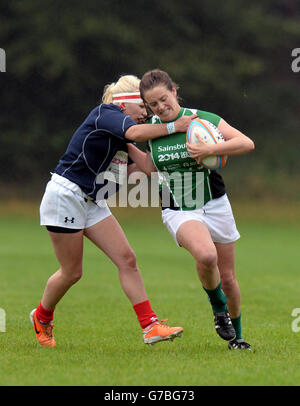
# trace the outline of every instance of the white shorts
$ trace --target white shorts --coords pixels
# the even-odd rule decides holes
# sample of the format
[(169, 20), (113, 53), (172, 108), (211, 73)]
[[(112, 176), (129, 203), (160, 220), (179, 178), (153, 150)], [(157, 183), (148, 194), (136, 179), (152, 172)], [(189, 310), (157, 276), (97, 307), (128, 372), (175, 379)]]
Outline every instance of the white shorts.
[(210, 201), (203, 206), (203, 208), (187, 211), (183, 211), (167, 209), (162, 211), (162, 219), (164, 224), (168, 229), (178, 246), (180, 246), (177, 240), (176, 235), (179, 228), (185, 221), (196, 220), (201, 222), (206, 225), (210, 233), (213, 242), (220, 243), (230, 243), (239, 239), (240, 235), (237, 229), (230, 203), (226, 194), (221, 197)]
[(40, 207), (40, 224), (43, 225), (61, 227), (73, 229), (85, 229), (101, 221), (112, 214), (107, 204), (102, 201), (102, 206), (100, 207), (85, 194), (78, 185), (59, 175), (53, 174), (50, 181), (48, 182)]

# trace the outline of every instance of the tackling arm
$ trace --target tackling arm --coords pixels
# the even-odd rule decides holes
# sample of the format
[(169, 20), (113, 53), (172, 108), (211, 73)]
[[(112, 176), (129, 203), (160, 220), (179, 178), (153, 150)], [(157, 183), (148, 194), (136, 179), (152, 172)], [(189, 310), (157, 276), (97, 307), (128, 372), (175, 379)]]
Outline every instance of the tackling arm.
[[(139, 170), (143, 172), (149, 176), (151, 175), (151, 173), (156, 171), (156, 169), (152, 161), (151, 156), (149, 152), (146, 153), (140, 150), (132, 144), (128, 144), (128, 149), (129, 157), (135, 162), (136, 166), (135, 171)], [(130, 171), (133, 172), (133, 170)]]

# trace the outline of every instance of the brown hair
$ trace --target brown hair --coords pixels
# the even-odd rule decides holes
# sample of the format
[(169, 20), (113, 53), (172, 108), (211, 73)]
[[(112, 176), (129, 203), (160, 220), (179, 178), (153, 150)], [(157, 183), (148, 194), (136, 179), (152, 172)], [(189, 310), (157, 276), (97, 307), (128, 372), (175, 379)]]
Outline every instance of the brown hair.
[(177, 84), (173, 82), (168, 73), (159, 69), (155, 69), (145, 73), (142, 78), (139, 86), (142, 99), (144, 100), (144, 96), (145, 92), (158, 86), (165, 86), (168, 90), (172, 91), (173, 86), (177, 89), (179, 88)]

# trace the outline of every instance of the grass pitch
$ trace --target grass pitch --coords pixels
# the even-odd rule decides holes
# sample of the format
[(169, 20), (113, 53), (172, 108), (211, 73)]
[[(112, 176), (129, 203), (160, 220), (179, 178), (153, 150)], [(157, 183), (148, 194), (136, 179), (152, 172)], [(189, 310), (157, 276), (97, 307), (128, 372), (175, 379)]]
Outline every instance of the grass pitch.
[(197, 277), (193, 259), (186, 251), (177, 247), (161, 222), (159, 210), (147, 209), (122, 209), (114, 211), (136, 253), (152, 306), (160, 318), (168, 318), (171, 325), (183, 325), (184, 331), (183, 338), (150, 346), (145, 346), (133, 309), (121, 289), (115, 267), (89, 240), (85, 242), (84, 276), (67, 294), (57, 306), (54, 323), (57, 348), (42, 348), (36, 340), (29, 318), (29, 313), (39, 303), (46, 281), (58, 266), (46, 230), (39, 226), (38, 209), (24, 206), (9, 207), (1, 205), (0, 210), (0, 254), (1, 262), (0, 285), (0, 307), (6, 311), (6, 332), (0, 332), (0, 386), (62, 385), (131, 386), (196, 386), (217, 385), (298, 386), (300, 382), (299, 354), (300, 334), (292, 331), (292, 310), (300, 307), (299, 237), (300, 215), (299, 208), (284, 214), (278, 208), (238, 206), (233, 208), (242, 238), (236, 244), (237, 273), (242, 293), (243, 334), (253, 347), (251, 352), (228, 351), (226, 342), (220, 339), (214, 331), (212, 312)]

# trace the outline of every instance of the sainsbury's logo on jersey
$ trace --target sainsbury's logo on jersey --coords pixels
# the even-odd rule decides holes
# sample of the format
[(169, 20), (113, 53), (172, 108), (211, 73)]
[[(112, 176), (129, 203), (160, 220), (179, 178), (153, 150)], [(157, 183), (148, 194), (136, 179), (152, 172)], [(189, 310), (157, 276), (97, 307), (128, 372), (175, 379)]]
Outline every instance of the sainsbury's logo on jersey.
[(174, 151), (179, 150), (186, 149), (186, 145), (185, 143), (183, 144), (179, 144), (179, 143), (175, 145), (170, 145), (163, 147), (165, 146), (159, 146), (158, 148), (158, 152)]

